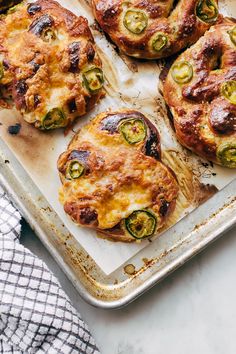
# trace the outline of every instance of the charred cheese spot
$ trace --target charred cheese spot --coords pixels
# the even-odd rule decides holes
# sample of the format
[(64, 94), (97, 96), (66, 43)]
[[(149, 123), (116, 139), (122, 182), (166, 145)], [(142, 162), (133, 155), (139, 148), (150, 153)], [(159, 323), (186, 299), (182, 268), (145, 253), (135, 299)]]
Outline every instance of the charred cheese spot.
[[(7, 101), (12, 95), (14, 106), (22, 113), (25, 120), (40, 129), (46, 130), (64, 127), (71, 124), (76, 118), (83, 115), (95, 105), (104, 94), (103, 87), (103, 80), (102, 65), (94, 46), (94, 41), (86, 19), (76, 16), (52, 0), (39, 0), (31, 4), (23, 3), (19, 8), (3, 17), (0, 23), (0, 39), (2, 45), (0, 49), (2, 60), (8, 65), (4, 68), (1, 83), (2, 91), (8, 92)], [(96, 68), (96, 72), (87, 74), (87, 87), (85, 87), (83, 75), (91, 68)]]
[(210, 119), (210, 123), (212, 127), (217, 133), (222, 134), (226, 134), (231, 133), (236, 131), (236, 106), (227, 102), (221, 98), (217, 100), (215, 100), (215, 101), (212, 108), (209, 119)]
[(46, 14), (39, 17), (30, 25), (29, 30), (29, 31), (37, 36), (42, 37), (42, 39), (44, 39), (46, 31), (47, 31), (52, 27), (53, 27), (55, 23), (53, 17), (47, 14)]
[[(131, 110), (124, 111), (103, 113), (98, 116), (76, 134), (68, 148), (59, 158), (58, 165), (62, 186), (60, 193), (60, 199), (66, 211), (76, 223), (94, 228), (116, 239), (117, 234), (122, 235), (123, 241), (130, 241), (135, 240), (135, 236), (125, 227), (127, 219), (136, 211), (143, 211), (138, 220), (144, 220), (145, 225), (136, 238), (151, 237), (157, 229), (161, 228), (169, 214), (169, 210), (173, 210), (178, 192), (178, 186), (175, 178), (170, 170), (160, 162), (160, 141), (158, 131), (145, 116), (139, 112)], [(120, 127), (135, 121), (141, 123), (140, 130), (144, 125), (146, 135), (136, 143), (129, 144), (120, 131)], [(94, 216), (94, 222), (87, 224), (81, 216), (81, 211), (85, 208), (89, 208)], [(77, 162), (75, 174), (78, 178), (72, 179), (67, 177), (69, 162)], [(149, 222), (147, 216), (149, 212), (153, 217)], [(156, 224), (147, 230), (154, 219)], [(150, 151), (147, 146), (151, 149), (154, 156), (151, 156)], [(80, 175), (82, 165), (84, 169)], [(135, 140), (137, 136), (135, 131)]]
[(74, 72), (78, 71), (78, 66), (80, 58), (80, 43), (78, 42), (72, 42), (69, 46), (70, 65), (70, 67), (69, 71)]
[(93, 9), (96, 19), (102, 28), (121, 51), (128, 55), (139, 58), (154, 59), (162, 58), (170, 56), (178, 52), (196, 42), (218, 19), (218, 11), (217, 0), (180, 0), (176, 1), (172, 0), (139, 0), (135, 1), (119, 0), (114, 1), (100, 0), (92, 0)]
[[(236, 52), (233, 44), (229, 39), (229, 34), (235, 29), (235, 23), (229, 19), (225, 19), (222, 22), (214, 26), (194, 45), (182, 54), (174, 63), (164, 83), (164, 97), (171, 111), (178, 140), (186, 147), (205, 158), (227, 167), (235, 168), (236, 119), (236, 72), (235, 68), (236, 58)], [(191, 64), (193, 74), (190, 75), (189, 66)], [(198, 4), (208, 3), (211, 7), (210, 2), (202, 1)]]
[(36, 14), (36, 13), (41, 11), (41, 6), (36, 4), (29, 4), (27, 10), (28, 14), (32, 16)]

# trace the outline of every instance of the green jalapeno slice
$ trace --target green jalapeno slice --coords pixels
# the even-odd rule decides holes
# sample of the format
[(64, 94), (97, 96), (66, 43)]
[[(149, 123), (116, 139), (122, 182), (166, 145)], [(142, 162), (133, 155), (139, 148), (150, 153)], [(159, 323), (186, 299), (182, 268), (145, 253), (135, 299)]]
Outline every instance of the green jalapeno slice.
[(54, 30), (50, 28), (47, 28), (42, 32), (41, 37), (44, 41), (50, 43), (56, 40), (57, 36), (55, 31)]
[(147, 131), (145, 123), (140, 119), (130, 119), (125, 121), (120, 125), (119, 130), (122, 134), (126, 141), (130, 144), (136, 144), (142, 141), (146, 138)]
[(125, 219), (125, 225), (126, 229), (134, 238), (139, 239), (143, 239), (147, 237), (149, 237), (153, 235), (156, 229), (157, 221), (156, 217), (151, 213), (145, 210), (137, 210), (132, 213), (129, 217)]
[(83, 72), (83, 79), (86, 87), (91, 93), (96, 94), (103, 86), (104, 80), (103, 73), (101, 69), (97, 67), (93, 67)]
[(3, 10), (2, 8), (2, 4), (0, 7), (1, 7), (0, 11), (8, 9), (7, 14), (10, 14), (15, 12), (23, 5), (22, 3), (18, 4), (20, 1), (21, 0), (13, 0), (9, 2), (7, 1), (6, 3), (8, 4), (4, 5), (3, 6)]
[(168, 41), (168, 37), (162, 33), (157, 33), (152, 41), (152, 46), (153, 50), (159, 52), (157, 51), (161, 51), (165, 46), (166, 48)]
[(171, 73), (174, 80), (176, 82), (179, 84), (184, 84), (190, 82), (193, 76), (193, 68), (191, 64), (186, 61), (183, 61), (175, 63), (172, 67), (171, 72)]
[(222, 165), (231, 168), (236, 168), (236, 143), (225, 143), (221, 145), (220, 145), (218, 149), (217, 150), (217, 157), (219, 161), (220, 161)]
[(209, 23), (215, 22), (218, 16), (218, 10), (216, 2), (213, 0), (199, 0), (196, 7), (196, 14), (199, 19), (204, 22)]
[(140, 34), (144, 31), (147, 26), (148, 22), (148, 18), (144, 11), (136, 10), (127, 10), (124, 17), (124, 21), (123, 22), (125, 27), (131, 32), (135, 34)]
[(236, 25), (232, 30), (228, 32), (231, 40), (235, 46), (236, 44)]
[(229, 80), (231, 81), (224, 82), (221, 87), (221, 92), (224, 97), (233, 104), (236, 105), (236, 81), (234, 80)]
[(65, 127), (67, 123), (66, 117), (63, 111), (59, 108), (53, 108), (47, 113), (43, 119), (42, 123), (42, 127), (47, 130), (63, 127)]
[(84, 167), (79, 161), (75, 160), (74, 160), (70, 162), (66, 170), (66, 179), (70, 180), (77, 179), (82, 175), (84, 171)]

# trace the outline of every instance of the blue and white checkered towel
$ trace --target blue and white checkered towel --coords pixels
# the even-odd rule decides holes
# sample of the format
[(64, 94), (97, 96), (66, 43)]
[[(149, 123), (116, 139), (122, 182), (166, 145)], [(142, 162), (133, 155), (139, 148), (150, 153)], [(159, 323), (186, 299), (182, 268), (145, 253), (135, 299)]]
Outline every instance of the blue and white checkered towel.
[(9, 200), (0, 186), (0, 353), (11, 353), (15, 354), (30, 353), (66, 354), (73, 353), (100, 354), (87, 326), (80, 317), (61, 288), (57, 280), (44, 263), (19, 243), (20, 227), (20, 221), (21, 217), (19, 213), (9, 201)]

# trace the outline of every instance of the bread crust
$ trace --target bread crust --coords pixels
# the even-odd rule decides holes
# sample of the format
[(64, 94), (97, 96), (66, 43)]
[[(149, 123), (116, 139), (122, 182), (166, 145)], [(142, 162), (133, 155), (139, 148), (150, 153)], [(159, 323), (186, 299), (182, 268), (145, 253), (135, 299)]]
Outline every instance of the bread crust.
[[(172, 171), (161, 162), (160, 138), (158, 132), (151, 122), (142, 113), (132, 110), (123, 110), (116, 112), (106, 112), (99, 115), (77, 133), (69, 145), (68, 150), (61, 155), (58, 160), (58, 168), (62, 184), (60, 199), (66, 212), (75, 223), (94, 229), (107, 238), (118, 241), (131, 242), (135, 240), (124, 228), (123, 220), (137, 210), (144, 209), (150, 211), (158, 218), (158, 230), (163, 226), (169, 216), (173, 212), (178, 192), (178, 185)], [(145, 139), (137, 144), (129, 144), (124, 138), (120, 130), (120, 125), (131, 119), (139, 119), (145, 124), (147, 131)], [(84, 174), (79, 178), (74, 180), (67, 180), (66, 173), (68, 162), (76, 158), (85, 166)]]
[[(115, 44), (119, 47), (121, 51), (130, 56), (149, 59), (156, 59), (170, 56), (197, 41), (212, 24), (221, 16), (217, 15), (215, 20), (208, 23), (201, 20), (196, 14), (196, 8), (199, 4), (199, 0), (179, 0), (176, 6), (173, 0), (136, 0), (132, 1), (120, 0), (92, 0), (92, 5), (95, 17), (103, 30), (107, 33)], [(140, 34), (135, 34), (128, 30), (124, 24), (125, 15), (127, 10), (135, 10), (140, 11), (145, 14), (147, 21), (146, 27)], [(167, 38), (167, 44), (160, 50), (153, 49), (152, 43), (158, 33), (165, 35)], [(218, 2), (213, 0), (216, 7)]]
[[(180, 143), (197, 154), (207, 159), (223, 165), (217, 154), (218, 148), (224, 144), (230, 144), (233, 146), (236, 142), (236, 105), (229, 101), (222, 93), (222, 85), (227, 82), (236, 80), (236, 46), (230, 38), (230, 34), (233, 28), (235, 28), (236, 22), (231, 19), (225, 19), (222, 23), (214, 26), (194, 45), (179, 56), (170, 69), (164, 85), (164, 98), (172, 113), (177, 137)], [(180, 84), (175, 81), (173, 77), (173, 69), (175, 65), (182, 62), (190, 63), (193, 69), (193, 76), (189, 83)]]
[[(1, 85), (5, 91), (12, 94), (15, 106), (23, 115), (24, 119), (38, 128), (44, 129), (43, 120), (50, 109), (59, 108), (63, 111), (64, 117), (63, 126), (71, 124), (77, 116), (82, 116), (95, 105), (104, 93), (102, 89), (92, 93), (84, 83), (83, 72), (94, 67), (102, 69), (101, 61), (97, 54), (93, 38), (86, 19), (82, 17), (78, 17), (52, 0), (39, 0), (32, 4), (20, 3), (15, 10), (0, 19), (0, 54), (3, 60), (4, 70), (4, 75), (1, 81)], [(52, 37), (46, 37), (45, 31), (51, 31), (48, 35)]]

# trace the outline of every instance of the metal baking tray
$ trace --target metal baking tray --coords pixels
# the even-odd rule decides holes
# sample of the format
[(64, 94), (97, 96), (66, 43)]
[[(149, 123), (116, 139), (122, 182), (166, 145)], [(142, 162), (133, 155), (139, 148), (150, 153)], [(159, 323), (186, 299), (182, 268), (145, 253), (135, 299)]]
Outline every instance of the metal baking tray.
[[(35, 130), (24, 125), (25, 135), (13, 138), (8, 136), (6, 126), (11, 123), (16, 123), (15, 112), (5, 113), (1, 116), (4, 121), (1, 127), (2, 136), (0, 138), (0, 181), (25, 218), (63, 270), (71, 280), (82, 297), (92, 305), (103, 308), (119, 308), (129, 303), (180, 266), (225, 232), (236, 223), (236, 182), (231, 170), (231, 175), (223, 185), (218, 181), (221, 190), (203, 204), (183, 218), (159, 237), (153, 240), (113, 271), (104, 273), (71, 231), (65, 226), (65, 222), (48, 202), (34, 175), (27, 173), (34, 167), (37, 171), (37, 161), (41, 146), (35, 146), (39, 144), (45, 145), (49, 142), (53, 145), (53, 141), (59, 139), (59, 133), (55, 133), (50, 141), (44, 140), (41, 135), (36, 135)], [(213, 166), (206, 167), (204, 163), (203, 173), (196, 168), (202, 162), (179, 148), (181, 153), (193, 163), (193, 169), (201, 174), (205, 183), (218, 178), (212, 176)], [(138, 108), (145, 104), (152, 110), (153, 102), (143, 100), (139, 97), (134, 97), (131, 106)], [(152, 71), (156, 69), (154, 64), (141, 63), (140, 67), (149, 78)], [(123, 58), (126, 65), (133, 70), (137, 70), (139, 64), (132, 60)], [(63, 5), (73, 9), (78, 5), (77, 0), (69, 1), (60, 1)], [(102, 43), (106, 55), (110, 53), (102, 37), (95, 33), (96, 40)], [(88, 5), (88, 1), (80, 1), (79, 6), (84, 3), (84, 14), (88, 14), (91, 22), (91, 15)], [(161, 110), (156, 113), (160, 118), (164, 112), (161, 108), (161, 102), (154, 97), (155, 106)], [(56, 151), (53, 146), (50, 163), (45, 166), (54, 166)], [(222, 9), (229, 7), (233, 16), (234, 5), (221, 1)], [(159, 118), (157, 123), (159, 130), (166, 129)], [(129, 98), (121, 94), (120, 98), (128, 105)], [(108, 96), (113, 94), (112, 85), (108, 85)], [(163, 156), (168, 160), (168, 149)], [(170, 131), (170, 141), (175, 139)], [(221, 177), (222, 172), (216, 167), (217, 172)], [(26, 140), (30, 145), (25, 151)], [(33, 156), (31, 150), (37, 150)], [(28, 138), (22, 142), (23, 136)], [(106, 106), (109, 102), (100, 104)], [(38, 181), (43, 177), (38, 175)], [(111, 72), (111, 67), (106, 64)], [(23, 152), (20, 156), (20, 148)], [(183, 185), (186, 182), (182, 178)], [(131, 72), (131, 76), (136, 74)], [(34, 140), (34, 144), (30, 144)]]
[(156, 240), (121, 267), (109, 276), (105, 275), (65, 228), (56, 214), (51, 209), (45, 199), (5, 144), (0, 141), (0, 182), (23, 215), (48, 250), (85, 300), (94, 306), (108, 309), (119, 308), (128, 304), (171, 273), (232, 227), (236, 222), (236, 179), (213, 197), (166, 232), (164, 236)]

